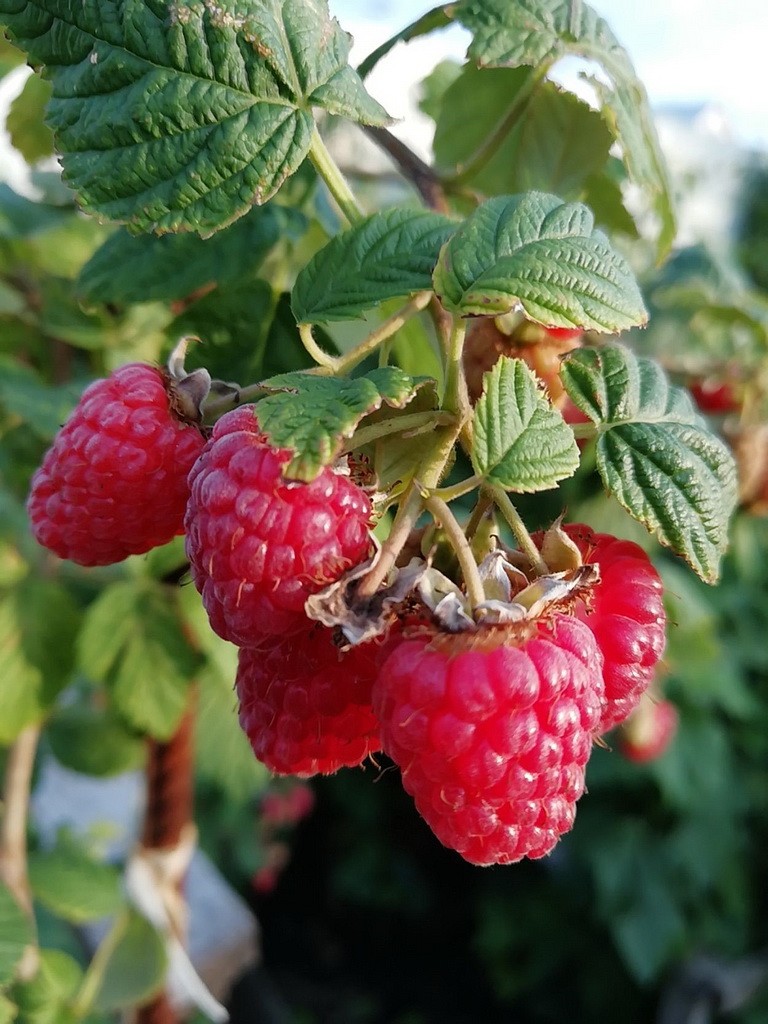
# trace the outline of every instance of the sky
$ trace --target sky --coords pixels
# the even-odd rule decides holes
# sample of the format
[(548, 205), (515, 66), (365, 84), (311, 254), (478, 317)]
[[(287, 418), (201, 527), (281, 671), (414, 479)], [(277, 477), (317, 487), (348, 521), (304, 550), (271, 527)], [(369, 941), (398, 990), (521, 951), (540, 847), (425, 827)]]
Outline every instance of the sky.
[[(592, 0), (592, 4), (605, 18), (629, 54), (654, 106), (707, 103), (717, 105), (727, 120), (736, 143), (768, 152), (768, 76), (766, 52), (768, 48), (768, 3), (764, 0), (742, 0), (737, 4), (700, 0)], [(463, 57), (469, 37), (462, 29), (454, 28), (394, 49), (379, 72), (370, 80), (370, 90), (397, 116), (403, 116), (410, 107), (402, 98), (408, 87), (426, 75), (434, 63), (446, 56)], [(330, 0), (331, 10), (356, 39), (353, 60), (361, 59), (376, 45), (436, 4), (419, 0)]]

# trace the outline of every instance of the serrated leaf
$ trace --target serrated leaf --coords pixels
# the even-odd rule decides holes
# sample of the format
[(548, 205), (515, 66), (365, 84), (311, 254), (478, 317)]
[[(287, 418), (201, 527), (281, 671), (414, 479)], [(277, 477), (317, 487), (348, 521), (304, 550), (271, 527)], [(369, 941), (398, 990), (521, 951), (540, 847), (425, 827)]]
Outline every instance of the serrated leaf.
[(431, 276), (441, 247), (457, 227), (455, 222), (439, 214), (412, 208), (395, 207), (375, 214), (349, 230), (337, 236), (314, 256), (299, 274), (292, 293), (293, 312), (299, 323), (316, 323), (360, 317), (364, 312), (387, 300), (431, 289)]
[(201, 288), (224, 284), (254, 273), (283, 234), (296, 233), (306, 222), (301, 214), (271, 204), (253, 210), (229, 227), (206, 239), (193, 234), (167, 235), (133, 235), (125, 229), (118, 230), (94, 254), (81, 270), (76, 287), (79, 296), (87, 302), (125, 303), (186, 298)]
[(369, 124), (388, 123), (386, 112), (370, 97), (348, 62), (350, 39), (328, 12), (326, 0), (265, 0), (246, 6), (227, 0), (215, 4), (194, 0), (152, 0), (146, 3), (125, 3), (120, 0), (88, 0), (75, 6), (63, 0), (0, 0), (0, 16), (36, 65), (45, 65), (54, 90), (48, 113), (66, 177), (86, 209), (143, 230), (215, 232), (254, 205), (264, 203), (299, 166), (310, 148), (314, 106)]
[(472, 462), (476, 472), (488, 482), (516, 492), (534, 492), (552, 488), (561, 480), (572, 475), (579, 466), (579, 451), (572, 431), (550, 403), (533, 373), (522, 360), (501, 357), (490, 371), (484, 375), (484, 391), (475, 408), (472, 455)]
[[(613, 137), (600, 113), (572, 94), (561, 89), (553, 82), (543, 82), (527, 100), (525, 111), (491, 156), (467, 182), (486, 195), (518, 193), (534, 188), (556, 194), (564, 199), (582, 199), (583, 186), (590, 174), (596, 173), (606, 164)], [(436, 126), (433, 148), (438, 165), (448, 171), (460, 169), (496, 129), (518, 97), (526, 90), (531, 72), (528, 68), (479, 69), (469, 64), (447, 90)]]
[(48, 852), (33, 852), (29, 858), (29, 874), (31, 887), (36, 898), (51, 910), (66, 920), (77, 923), (100, 919), (116, 912), (123, 903), (119, 874), (117, 869), (105, 863), (96, 861), (70, 842)]
[(0, 986), (6, 987), (13, 979), (16, 967), (23, 955), (27, 945), (33, 942), (33, 929), (32, 922), (20, 908), (8, 888), (0, 881)]
[(561, 374), (566, 390), (576, 405), (597, 425), (597, 466), (604, 483), (629, 513), (642, 522), (663, 543), (683, 557), (706, 582), (717, 581), (720, 561), (727, 545), (727, 528), (737, 500), (736, 466), (728, 447), (709, 430), (686, 391), (671, 385), (659, 365), (618, 345), (599, 349), (584, 349), (573, 352), (564, 362)]
[(0, 743), (10, 743), (26, 725), (43, 720), (63, 687), (69, 682), (74, 662), (74, 639), (80, 620), (79, 612), (69, 592), (60, 584), (50, 581), (27, 578), (0, 599), (0, 649), (3, 653), (3, 679), (0, 688)]
[(383, 367), (353, 379), (308, 376), (302, 373), (287, 373), (270, 378), (262, 383), (263, 388), (276, 392), (258, 402), (257, 413), (260, 428), (274, 446), (291, 449), (296, 453), (284, 470), (287, 477), (309, 481), (338, 456), (345, 441), (350, 438), (362, 418), (385, 404), (395, 408), (403, 408), (426, 381), (413, 378), (396, 367)]
[(131, 910), (117, 918), (114, 926), (119, 938), (106, 964), (94, 1002), (94, 1008), (103, 1012), (113, 1012), (143, 1003), (160, 990), (164, 981), (168, 960), (164, 940), (153, 926), (135, 911)]
[(51, 90), (50, 83), (35, 75), (31, 75), (27, 80), (22, 91), (16, 98), (11, 105), (6, 122), (6, 127), (13, 145), (24, 157), (29, 164), (53, 154), (53, 138), (51, 130), (45, 125), (43, 118), (46, 103), (50, 100)]
[(130, 725), (159, 739), (168, 739), (174, 731), (186, 706), (189, 686), (200, 661), (184, 635), (173, 593), (169, 588), (150, 580), (138, 580), (114, 584), (104, 591), (88, 611), (78, 639), (79, 666), (92, 680), (106, 682), (110, 688), (115, 708)]
[(450, 25), (450, 11), (444, 6), (440, 6), (427, 12), (414, 22), (386, 41), (370, 54), (358, 67), (358, 72), (364, 79), (382, 59), (400, 42), (406, 42)]
[(658, 241), (659, 255), (667, 254), (673, 240), (676, 227), (669, 178), (656, 133), (645, 89), (637, 77), (630, 59), (603, 18), (589, 5), (568, 0), (524, 0), (514, 3), (503, 0), (461, 0), (453, 10), (453, 16), (474, 34), (467, 54), (483, 67), (513, 67), (551, 64), (565, 56), (575, 56), (599, 63), (611, 82), (593, 81), (602, 105), (603, 115), (621, 146), (630, 177), (650, 198), (660, 222)]
[(567, 203), (547, 193), (531, 192), (522, 195), (495, 197), (482, 204), (444, 246), (433, 276), (435, 290), (446, 309), (460, 315), (497, 315), (520, 307), (528, 317), (547, 326), (576, 327), (611, 333), (646, 322), (647, 316), (637, 284), (627, 261), (612, 249), (606, 237), (594, 228), (592, 213), (580, 203)]
[(54, 755), (61, 764), (73, 771), (100, 777), (108, 777), (138, 768), (144, 761), (146, 754), (146, 745), (144, 740), (107, 709), (73, 705), (58, 709), (52, 720), (48, 723), (46, 735)]
[(36, 435), (46, 441), (50, 441), (70, 414), (80, 395), (82, 388), (73, 385), (51, 386), (45, 384), (37, 372), (13, 359), (0, 356), (0, 404), (5, 412), (17, 417), (32, 429)]

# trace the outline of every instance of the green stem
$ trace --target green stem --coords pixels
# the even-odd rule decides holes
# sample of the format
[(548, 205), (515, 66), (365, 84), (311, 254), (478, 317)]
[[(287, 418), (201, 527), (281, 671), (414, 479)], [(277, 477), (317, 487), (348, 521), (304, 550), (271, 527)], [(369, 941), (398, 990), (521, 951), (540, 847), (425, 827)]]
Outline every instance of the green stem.
[(334, 357), (325, 352), (317, 345), (312, 334), (312, 325), (304, 323), (298, 325), (301, 339), (306, 351), (319, 365), (324, 375), (344, 376), (370, 355), (374, 353), (410, 319), (426, 307), (432, 299), (432, 292), (417, 293), (411, 300), (389, 317), (350, 351), (340, 357)]
[(97, 948), (85, 974), (79, 989), (72, 1003), (72, 1013), (78, 1019), (82, 1019), (90, 1013), (102, 983), (107, 966), (124, 934), (128, 924), (129, 916), (129, 910), (125, 909), (117, 914), (110, 928)]
[(593, 422), (585, 423), (569, 424), (577, 440), (590, 440), (596, 437), (598, 433), (598, 428)]
[(492, 504), (492, 500), (487, 493), (481, 493), (466, 524), (465, 531), (467, 538), (471, 541), (478, 529), (482, 521)]
[(432, 494), (425, 499), (426, 507), (440, 523), (458, 559), (471, 609), (484, 602), (486, 598), (481, 578), (469, 543), (458, 522), (445, 501)]
[(427, 411), (399, 416), (357, 430), (345, 447), (347, 451), (360, 448), (382, 438), (396, 434), (415, 433), (424, 429), (431, 429), (437, 426), (449, 425), (454, 422), (454, 417), (449, 413)]
[(355, 197), (338, 166), (333, 159), (321, 137), (316, 126), (313, 131), (308, 154), (309, 158), (319, 175), (325, 183), (342, 212), (351, 225), (358, 223), (365, 217)]
[(432, 492), (436, 498), (449, 503), (469, 493), (479, 487), (482, 482), (482, 477), (474, 474), (473, 476), (448, 487), (441, 488)]
[(443, 178), (443, 184), (451, 188), (462, 185), (473, 178), (493, 157), (526, 108), (533, 93), (546, 76), (554, 61), (550, 58), (531, 70), (526, 81), (518, 91), (506, 113), (493, 130), (483, 141), (466, 162), (458, 166), (455, 173)]
[(353, 349), (337, 359), (334, 372), (338, 375), (343, 375), (349, 372), (362, 361), (378, 349), (381, 345), (395, 334), (407, 321), (427, 307), (434, 295), (430, 290), (418, 293), (402, 307), (389, 317), (377, 328)]
[(511, 529), (521, 550), (529, 560), (536, 575), (547, 575), (549, 570), (540, 553), (533, 541), (522, 519), (503, 488), (491, 485), (486, 488)]
[(468, 396), (465, 377), (463, 371), (462, 358), (464, 341), (466, 333), (466, 322), (460, 318), (454, 317), (446, 352), (445, 387), (442, 405), (443, 409), (454, 413), (464, 423), (471, 414), (471, 407)]
[(299, 332), (302, 343), (305, 349), (312, 359), (320, 366), (329, 371), (329, 375), (334, 375), (337, 371), (338, 358), (330, 355), (322, 350), (317, 344), (312, 333), (312, 325), (308, 323), (300, 323), (298, 327)]

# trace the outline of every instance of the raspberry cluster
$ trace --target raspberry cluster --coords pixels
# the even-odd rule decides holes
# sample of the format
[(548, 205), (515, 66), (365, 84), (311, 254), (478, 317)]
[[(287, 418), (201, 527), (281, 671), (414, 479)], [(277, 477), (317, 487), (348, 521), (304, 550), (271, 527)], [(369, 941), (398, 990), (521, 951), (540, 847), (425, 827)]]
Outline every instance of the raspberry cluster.
[(425, 598), (411, 599), (393, 613), (388, 634), (350, 647), (340, 633), (307, 617), (307, 600), (371, 557), (372, 502), (344, 462), (324, 468), (310, 483), (287, 479), (283, 472), (293, 453), (273, 446), (260, 430), (255, 406), (243, 406), (221, 417), (206, 438), (201, 428), (178, 410), (175, 379), (157, 368), (134, 364), (89, 387), (34, 477), (28, 505), (33, 529), (41, 544), (84, 565), (106, 564), (146, 551), (184, 531), (192, 576), (216, 633), (240, 647), (236, 683), (240, 721), (257, 757), (274, 773), (304, 777), (357, 765), (381, 749), (400, 767), (403, 785), (437, 838), (474, 864), (487, 865), (545, 856), (572, 826), (594, 739), (629, 715), (647, 688), (664, 648), (665, 626), (661, 581), (644, 552), (635, 545), (572, 523), (560, 536), (574, 560), (600, 567), (590, 593), (521, 617), (455, 627), (433, 615)]

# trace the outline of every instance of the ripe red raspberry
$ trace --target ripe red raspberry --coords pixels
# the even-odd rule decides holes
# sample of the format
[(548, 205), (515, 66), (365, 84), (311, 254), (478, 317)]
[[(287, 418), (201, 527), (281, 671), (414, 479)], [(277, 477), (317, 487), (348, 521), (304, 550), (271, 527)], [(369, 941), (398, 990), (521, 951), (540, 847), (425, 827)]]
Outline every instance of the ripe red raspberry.
[(214, 631), (242, 647), (255, 645), (265, 636), (306, 628), (305, 599), (368, 557), (370, 546), (369, 523), (372, 512), (369, 497), (347, 475), (326, 467), (310, 484), (283, 478), (282, 469), (292, 456), (288, 450), (269, 447), (259, 430), (252, 405), (229, 412), (216, 423), (212, 437), (190, 474), (191, 493), (186, 516), (186, 546), (195, 583), (201, 595)]
[(123, 366), (105, 379), (95, 381), (85, 391), (67, 423), (62, 427), (33, 478), (27, 506), (33, 532), (38, 541), (61, 557), (87, 566), (111, 564), (161, 545), (183, 532), (183, 520), (189, 489), (186, 476), (205, 444), (201, 430), (183, 419), (174, 406), (174, 386), (169, 375), (157, 367), (136, 363)]
[[(584, 790), (584, 774), (602, 707), (601, 657), (591, 631), (575, 618), (555, 615), (549, 623), (532, 624), (516, 641), (511, 630), (493, 629), (476, 634), (424, 636), (400, 642), (383, 664), (373, 689), (373, 707), (380, 720), (383, 749), (401, 767), (403, 787), (413, 796), (418, 811), (442, 843), (477, 865), (505, 863), (547, 855), (574, 823), (576, 802)], [(494, 635), (505, 638), (489, 647)]]
[(636, 763), (646, 763), (657, 759), (669, 748), (677, 732), (679, 720), (677, 710), (673, 704), (665, 700), (654, 700), (646, 698), (629, 717), (621, 730), (620, 749), (627, 759)]
[(332, 773), (342, 767), (359, 765), (369, 754), (381, 749), (378, 723), (371, 706), (371, 688), (381, 661), (383, 648), (375, 642), (363, 644), (343, 653), (334, 645), (331, 632), (320, 624), (315, 624), (292, 637), (266, 640), (261, 648), (241, 648), (239, 655), (236, 689), (240, 703), (240, 723), (251, 743), (256, 757), (275, 773), (306, 777), (319, 773)]
[(592, 629), (603, 655), (606, 704), (600, 726), (601, 733), (623, 721), (637, 705), (652, 679), (666, 643), (666, 614), (663, 603), (663, 586), (659, 574), (644, 551), (637, 544), (593, 531), (585, 524), (565, 524), (562, 529), (576, 545), (585, 563), (600, 565), (601, 581), (593, 592), (589, 611), (581, 601), (573, 612)]

